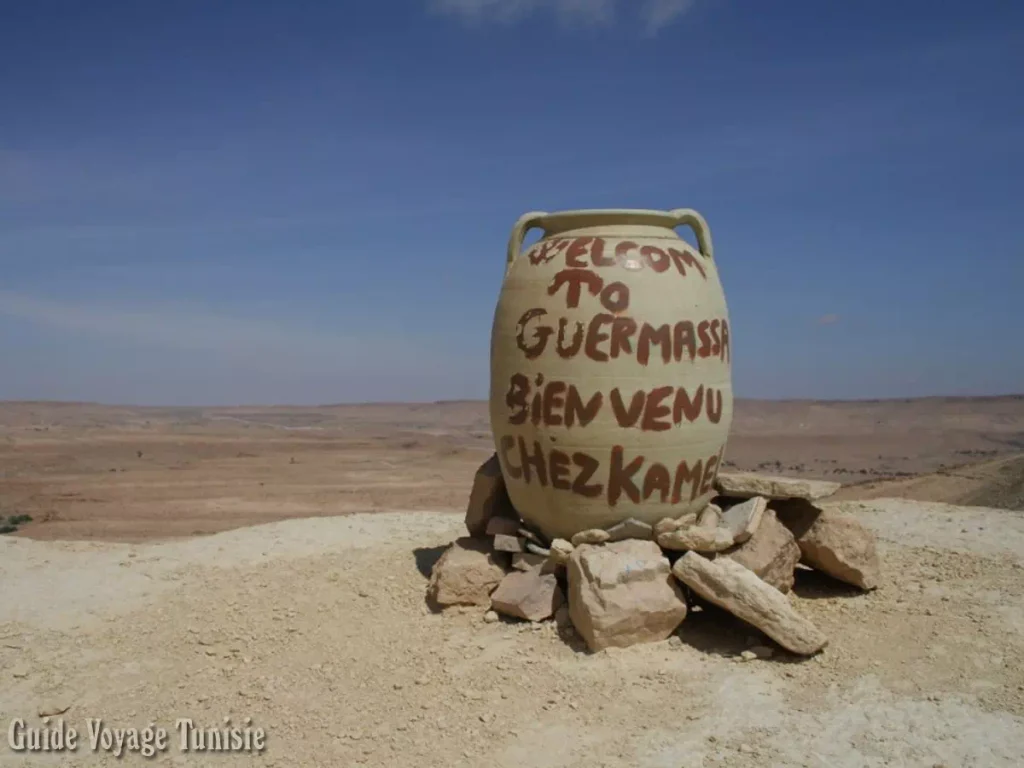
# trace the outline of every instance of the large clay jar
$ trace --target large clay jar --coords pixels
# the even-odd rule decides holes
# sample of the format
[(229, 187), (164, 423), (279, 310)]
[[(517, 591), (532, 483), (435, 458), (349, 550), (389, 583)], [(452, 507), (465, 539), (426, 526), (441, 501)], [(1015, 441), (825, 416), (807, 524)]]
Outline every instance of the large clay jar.
[[(713, 255), (711, 235), (704, 219), (693, 210), (584, 210), (523, 215), (514, 227), (509, 244), (507, 267), (492, 327), (490, 416), (495, 445), (510, 498), (521, 517), (549, 536), (567, 538), (585, 529), (605, 528), (632, 517), (650, 523), (701, 509), (713, 495), (713, 482), (722, 461), (733, 412), (730, 334), (726, 303)], [(700, 250), (693, 249), (675, 231), (684, 224), (694, 229)], [(523, 254), (523, 237), (532, 227), (541, 229), (544, 236)]]

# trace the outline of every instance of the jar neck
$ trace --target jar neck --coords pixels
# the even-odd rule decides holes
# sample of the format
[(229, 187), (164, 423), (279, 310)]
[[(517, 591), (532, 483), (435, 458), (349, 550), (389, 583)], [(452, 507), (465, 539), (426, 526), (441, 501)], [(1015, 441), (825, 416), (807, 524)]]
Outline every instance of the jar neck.
[(675, 231), (676, 221), (669, 212), (641, 209), (593, 209), (587, 210), (564, 211), (547, 214), (543, 220), (542, 226), (546, 237), (614, 235), (619, 236), (665, 238), (679, 239)]
[(661, 239), (682, 240), (674, 230), (665, 227), (615, 224), (607, 224), (603, 225), (583, 227), (545, 232), (545, 239), (560, 238), (595, 237), (633, 239)]

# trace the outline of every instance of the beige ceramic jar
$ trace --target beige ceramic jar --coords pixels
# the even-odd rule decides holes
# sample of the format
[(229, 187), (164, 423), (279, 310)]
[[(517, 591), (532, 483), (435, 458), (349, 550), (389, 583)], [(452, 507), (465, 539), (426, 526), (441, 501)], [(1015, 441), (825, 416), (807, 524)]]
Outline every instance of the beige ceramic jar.
[[(733, 412), (730, 333), (726, 304), (713, 256), (711, 235), (703, 218), (696, 211), (585, 210), (526, 214), (515, 225), (509, 243), (507, 268), (492, 328), (490, 415), (495, 444), (511, 500), (522, 517), (551, 537), (567, 538), (584, 529), (608, 527), (631, 516), (650, 523), (701, 509), (713, 495), (712, 485), (722, 460)], [(694, 251), (674, 230), (685, 225), (694, 229), (700, 248)], [(532, 227), (543, 230), (543, 239), (522, 253), (523, 237)]]

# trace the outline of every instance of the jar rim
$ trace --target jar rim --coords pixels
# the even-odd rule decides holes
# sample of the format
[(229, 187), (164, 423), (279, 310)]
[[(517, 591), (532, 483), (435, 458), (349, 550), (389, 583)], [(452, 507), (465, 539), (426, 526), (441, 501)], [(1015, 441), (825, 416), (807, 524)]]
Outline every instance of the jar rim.
[(674, 230), (680, 224), (672, 212), (650, 209), (610, 209), (582, 209), (557, 211), (546, 214), (540, 226), (547, 235), (556, 234), (564, 231), (584, 228), (620, 225), (636, 225), (657, 226)]

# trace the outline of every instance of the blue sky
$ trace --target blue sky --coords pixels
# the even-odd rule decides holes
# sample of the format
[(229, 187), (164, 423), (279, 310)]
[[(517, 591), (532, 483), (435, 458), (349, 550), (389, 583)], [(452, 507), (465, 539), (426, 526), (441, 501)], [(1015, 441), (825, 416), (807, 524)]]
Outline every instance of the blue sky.
[(696, 208), (711, 225), (732, 322), (735, 388), (738, 396), (844, 398), (1024, 392), (1024, 4), (1013, 2), (662, 0), (398, 0), (380, 3), (300, 0), (64, 1), (2, 2), (0, 53), (0, 399), (66, 399), (145, 404), (311, 403), (486, 398), (490, 328), (510, 226), (525, 210), (600, 207)]

